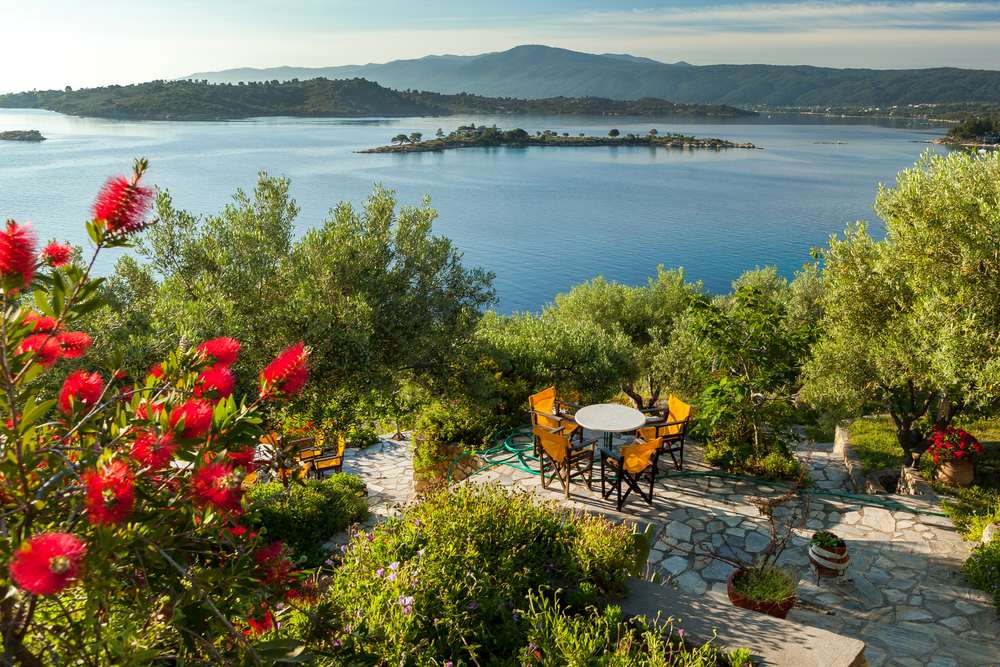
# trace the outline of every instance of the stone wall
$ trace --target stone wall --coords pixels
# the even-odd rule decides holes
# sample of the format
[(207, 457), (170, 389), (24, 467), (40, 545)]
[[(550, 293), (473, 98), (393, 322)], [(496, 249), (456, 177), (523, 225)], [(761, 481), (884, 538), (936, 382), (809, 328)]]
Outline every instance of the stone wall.
[[(414, 491), (420, 493), (432, 486), (447, 483), (449, 468), (451, 472), (450, 482), (454, 483), (462, 481), (487, 464), (481, 456), (474, 454), (461, 455), (466, 452), (465, 446), (458, 444), (448, 444), (441, 449), (446, 459), (435, 466), (429, 477), (414, 470)], [(452, 462), (460, 455), (461, 457), (452, 467)], [(421, 446), (418, 441), (416, 447)]]
[[(873, 495), (886, 494), (886, 490), (879, 481), (878, 477), (893, 472), (889, 470), (884, 470), (865, 476), (862, 471), (862, 465), (858, 456), (851, 446), (847, 429), (842, 426), (837, 426), (835, 435), (834, 452), (841, 454), (851, 478), (856, 493)], [(916, 468), (903, 468), (900, 474), (900, 479), (896, 493), (905, 495), (932, 496), (936, 495), (933, 488), (920, 474)]]

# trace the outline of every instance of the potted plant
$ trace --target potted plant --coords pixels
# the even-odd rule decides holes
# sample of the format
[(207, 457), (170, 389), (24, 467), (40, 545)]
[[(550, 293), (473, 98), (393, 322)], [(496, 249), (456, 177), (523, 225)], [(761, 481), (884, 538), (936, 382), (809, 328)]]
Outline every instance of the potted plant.
[(775, 510), (792, 498), (797, 497), (797, 490), (802, 480), (802, 476), (784, 495), (768, 499), (758, 497), (750, 501), (767, 520), (771, 539), (766, 547), (751, 561), (742, 560), (724, 539), (725, 549), (721, 551), (698, 542), (694, 554), (732, 564), (737, 569), (727, 578), (727, 593), (734, 606), (760, 612), (783, 620), (794, 604), (798, 577), (793, 570), (780, 566), (778, 562), (796, 529), (803, 528), (808, 514), (808, 496), (801, 497), (801, 504), (782, 513), (783, 519), (780, 526), (775, 517)]
[(983, 455), (983, 448), (975, 437), (960, 428), (951, 427), (945, 428), (935, 425), (929, 437), (930, 445), (927, 452), (937, 466), (935, 477), (940, 482), (960, 486), (969, 486), (974, 480), (974, 460)]
[(846, 583), (846, 572), (850, 563), (850, 559), (845, 541), (833, 533), (826, 531), (815, 532), (808, 547), (808, 555), (810, 562), (814, 565), (818, 578), (829, 578), (840, 577), (839, 583)]

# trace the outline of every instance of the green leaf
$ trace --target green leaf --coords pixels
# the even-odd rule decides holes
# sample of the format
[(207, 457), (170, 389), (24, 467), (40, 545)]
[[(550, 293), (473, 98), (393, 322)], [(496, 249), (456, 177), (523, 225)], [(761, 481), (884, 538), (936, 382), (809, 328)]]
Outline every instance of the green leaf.
[(301, 663), (313, 658), (310, 654), (305, 653), (306, 645), (304, 642), (292, 639), (279, 639), (263, 643), (254, 647), (257, 652), (260, 656), (276, 662), (289, 663)]
[(47, 413), (50, 408), (57, 402), (55, 398), (37, 405), (33, 405), (34, 400), (32, 397), (25, 406), (25, 410), (21, 420), (21, 425), (29, 425), (33, 423), (40, 417)]
[(46, 298), (46, 293), (40, 290), (36, 290), (34, 293), (34, 297), (37, 307), (44, 314), (53, 318), (54, 313)]

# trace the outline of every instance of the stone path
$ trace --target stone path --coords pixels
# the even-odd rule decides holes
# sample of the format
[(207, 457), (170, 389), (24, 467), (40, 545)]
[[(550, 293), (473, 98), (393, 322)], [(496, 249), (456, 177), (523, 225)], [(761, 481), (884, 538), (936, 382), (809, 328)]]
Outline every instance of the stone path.
[[(867, 663), (872, 667), (991, 667), (1000, 664), (1000, 623), (985, 593), (969, 587), (959, 569), (973, 545), (963, 541), (948, 519), (901, 509), (879, 507), (835, 496), (812, 494), (809, 499), (807, 527), (794, 535), (780, 562), (799, 573), (796, 605), (788, 619), (866, 641)], [(653, 523), (658, 535), (649, 559), (650, 566), (669, 576), (669, 582), (688, 592), (717, 598), (728, 604), (725, 581), (733, 567), (692, 554), (692, 545), (700, 544), (748, 558), (766, 548), (769, 538), (764, 519), (748, 501), (758, 496), (767, 498), (783, 492), (779, 487), (708, 476), (668, 476), (657, 481), (652, 508), (637, 498), (629, 498), (620, 514), (612, 502), (601, 499), (598, 481), (592, 491), (575, 481), (568, 500), (561, 491), (542, 489), (537, 475), (501, 466), (474, 475), (470, 481), (522, 487), (569, 508), (600, 512), (614, 519)], [(380, 445), (348, 452), (343, 471), (359, 474), (369, 485), (372, 512), (383, 517), (397, 504), (412, 499), (412, 469), (408, 442), (383, 441)], [(848, 582), (839, 586), (834, 580), (816, 581), (805, 552), (811, 533), (821, 529), (834, 531), (847, 541), (852, 559)], [(817, 445), (805, 458), (811, 476), (820, 490), (845, 493), (853, 492), (845, 466), (828, 445)], [(702, 463), (697, 444), (686, 447), (685, 472), (707, 472), (713, 470)], [(910, 508), (937, 509), (912, 496), (881, 496), (907, 503)]]

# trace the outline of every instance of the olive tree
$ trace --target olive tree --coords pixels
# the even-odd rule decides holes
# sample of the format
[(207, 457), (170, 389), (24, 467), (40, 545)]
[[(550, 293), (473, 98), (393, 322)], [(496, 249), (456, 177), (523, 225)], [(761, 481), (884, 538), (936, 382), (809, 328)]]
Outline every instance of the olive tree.
[(814, 403), (847, 414), (860, 412), (867, 401), (876, 400), (886, 407), (895, 425), (897, 438), (910, 464), (909, 450), (924, 438), (918, 421), (927, 416), (946, 426), (958, 411), (986, 406), (996, 402), (1000, 355), (1000, 157), (955, 153), (945, 156), (928, 153), (912, 168), (898, 174), (896, 188), (881, 187), (874, 208), (886, 229), (885, 239), (876, 242), (863, 222), (850, 226), (842, 238), (833, 237), (828, 247), (816, 253), (823, 259), (824, 306), (821, 336), (806, 367), (807, 397)]

